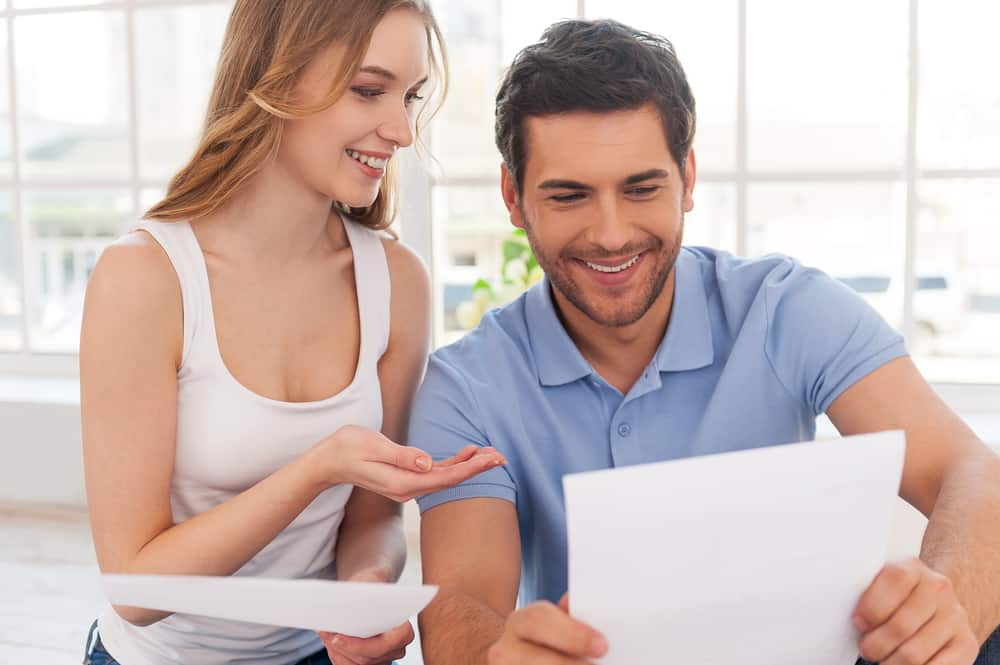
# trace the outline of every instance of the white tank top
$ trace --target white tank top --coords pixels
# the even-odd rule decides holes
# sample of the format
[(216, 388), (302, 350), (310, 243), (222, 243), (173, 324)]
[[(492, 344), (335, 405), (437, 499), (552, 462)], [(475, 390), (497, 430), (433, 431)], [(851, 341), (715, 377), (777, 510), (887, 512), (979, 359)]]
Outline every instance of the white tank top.
[[(166, 252), (178, 276), (183, 302), (183, 352), (178, 377), (176, 452), (170, 499), (175, 524), (208, 510), (251, 487), (341, 427), (350, 424), (381, 430), (382, 406), (377, 364), (388, 343), (390, 316), (390, 280), (385, 253), (377, 233), (345, 218), (343, 223), (352, 249), (360, 322), (360, 350), (356, 373), (348, 388), (322, 401), (297, 403), (281, 402), (256, 394), (237, 381), (224, 364), (218, 347), (205, 258), (188, 222), (144, 221), (135, 228), (149, 232)], [(324, 648), (315, 632), (175, 614), (148, 627), (137, 627), (121, 619), (109, 605), (99, 619), (99, 634), (108, 652), (124, 665), (204, 665), (237, 662), (248, 665), (285, 665)], [(334, 547), (352, 485), (339, 485), (321, 493), (297, 518), (234, 575), (279, 578), (333, 577)]]

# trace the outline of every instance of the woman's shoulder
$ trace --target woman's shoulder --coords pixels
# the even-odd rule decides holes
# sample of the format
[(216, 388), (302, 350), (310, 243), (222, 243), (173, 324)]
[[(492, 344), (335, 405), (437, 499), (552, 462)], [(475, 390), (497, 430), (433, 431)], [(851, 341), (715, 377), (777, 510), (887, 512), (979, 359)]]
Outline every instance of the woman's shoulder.
[(394, 301), (397, 295), (410, 299), (421, 299), (426, 302), (429, 298), (430, 292), (430, 281), (429, 272), (423, 260), (409, 247), (397, 239), (386, 236), (379, 236), (386, 256)]
[(166, 332), (168, 338), (179, 342), (183, 319), (183, 302), (179, 281), (167, 254), (152, 236), (142, 231), (133, 231), (122, 236), (103, 251), (88, 281), (84, 314), (84, 326), (102, 328), (107, 326), (127, 328), (120, 333), (142, 336), (153, 334), (158, 337)]

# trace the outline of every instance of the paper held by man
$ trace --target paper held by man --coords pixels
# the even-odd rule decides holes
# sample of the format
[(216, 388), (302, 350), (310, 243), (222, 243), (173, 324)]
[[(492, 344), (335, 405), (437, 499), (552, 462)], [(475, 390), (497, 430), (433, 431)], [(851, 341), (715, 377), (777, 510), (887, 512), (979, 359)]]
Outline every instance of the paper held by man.
[(437, 587), (302, 579), (293, 580), (240, 577), (137, 575), (107, 575), (102, 575), (102, 582), (109, 601), (114, 604), (240, 621), (339, 633), (360, 637), (370, 637), (396, 627), (423, 609), (437, 593)]
[(605, 634), (610, 646), (602, 665), (630, 665), (641, 662), (682, 663), (686, 665), (805, 663), (812, 665), (854, 665), (858, 636), (850, 620), (857, 601), (885, 562), (894, 503), (901, 481), (905, 442), (903, 432), (887, 432), (827, 441), (788, 445), (566, 476), (564, 480), (568, 527), (570, 612)]

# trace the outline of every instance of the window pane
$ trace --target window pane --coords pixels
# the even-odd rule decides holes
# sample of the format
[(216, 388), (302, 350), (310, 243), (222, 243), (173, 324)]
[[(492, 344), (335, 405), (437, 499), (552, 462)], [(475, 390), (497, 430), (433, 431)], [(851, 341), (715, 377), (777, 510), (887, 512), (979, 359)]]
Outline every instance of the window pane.
[(908, 10), (906, 0), (887, 0), (873, 3), (861, 0), (819, 4), (794, 0), (755, 0), (748, 4), (748, 92), (749, 164), (752, 169), (786, 170), (803, 169), (897, 169), (904, 163), (907, 110), (907, 80)]
[(695, 208), (685, 216), (684, 237), (684, 244), (689, 246), (698, 245), (720, 249), (735, 253), (737, 249), (737, 237), (735, 203), (736, 195), (736, 185), (720, 183), (697, 183), (694, 192)]
[(542, 0), (529, 3), (503, 2), (466, 2), (459, 0), (437, 0), (433, 3), (435, 14), (443, 28), (449, 58), (450, 76), (449, 95), (441, 111), (435, 119), (432, 132), (432, 152), (439, 161), (443, 177), (496, 176), (501, 159), (495, 147), (493, 127), (495, 98), (501, 73), (515, 53), (523, 47), (536, 41), (545, 27), (556, 19), (574, 16), (576, 0)]
[(22, 175), (28, 179), (124, 179), (129, 177), (128, 108), (124, 14), (120, 12), (89, 11), (15, 18), (17, 59), (18, 119), (22, 156)]
[(0, 25), (0, 178), (10, 178), (12, 174), (12, 166), (10, 142), (10, 106), (9, 93), (8, 41), (8, 23), (4, 20)]
[(75, 352), (78, 348), (83, 298), (87, 279), (103, 248), (123, 232), (132, 215), (130, 193), (124, 191), (66, 191), (24, 192), (23, 203), (29, 236), (26, 259), (29, 294), (29, 330), (31, 350)]
[(17, 236), (11, 216), (9, 193), (4, 192), (0, 194), (0, 350), (9, 351), (18, 349), (22, 346), (21, 331), (21, 307), (18, 271), (18, 247)]
[(695, 95), (698, 120), (695, 147), (699, 169), (703, 172), (724, 170), (729, 171), (735, 168), (735, 130), (736, 124), (738, 17), (736, 0), (705, 0), (695, 3), (676, 1), (652, 3), (645, 0), (587, 0), (586, 7), (588, 18), (610, 17), (642, 30), (659, 34), (669, 39), (673, 44)]
[(905, 223), (905, 189), (901, 183), (792, 183), (754, 184), (749, 189), (749, 244), (751, 256), (777, 252), (795, 257), (804, 264), (819, 268), (855, 288), (897, 330), (902, 324), (902, 281)]
[(996, 64), (1000, 59), (1000, 46), (995, 37), (996, 27), (1000, 22), (1000, 4), (975, 0), (958, 0), (954, 2), (921, 2), (920, 7), (920, 107), (918, 123), (918, 143), (921, 167), (926, 168), (1000, 168), (1000, 88), (997, 84)]
[(1000, 383), (1000, 273), (1000, 231), (996, 225), (1000, 215), (1000, 180), (979, 180), (975, 181), (923, 181), (919, 187), (920, 209), (917, 242), (917, 288), (914, 298), (914, 317), (917, 328), (914, 343), (914, 358), (929, 380), (943, 382)]
[(183, 165), (196, 147), (205, 115), (230, 5), (224, 3), (216, 5), (142, 9), (136, 12), (136, 38), (138, 114), (138, 125), (140, 137), (140, 174), (143, 179), (166, 179), (172, 177)]
[(477, 187), (434, 187), (432, 203), (436, 233), (435, 274), (439, 313), (439, 327), (436, 341), (440, 344), (447, 344), (464, 334), (465, 328), (474, 327), (468, 320), (464, 329), (459, 318), (458, 306), (472, 298), (472, 288), (478, 279), (486, 279), (499, 288), (502, 281), (503, 242), (510, 237), (513, 230), (503, 203), (498, 185)]

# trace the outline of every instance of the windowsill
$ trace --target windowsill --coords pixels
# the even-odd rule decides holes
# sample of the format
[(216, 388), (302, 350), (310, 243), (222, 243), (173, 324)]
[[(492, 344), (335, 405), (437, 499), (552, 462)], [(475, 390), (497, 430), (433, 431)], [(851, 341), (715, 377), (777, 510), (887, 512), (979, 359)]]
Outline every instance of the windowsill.
[(56, 405), (69, 406), (79, 406), (79, 381), (75, 378), (33, 377), (10, 375), (0, 376), (0, 405), (9, 404)]

